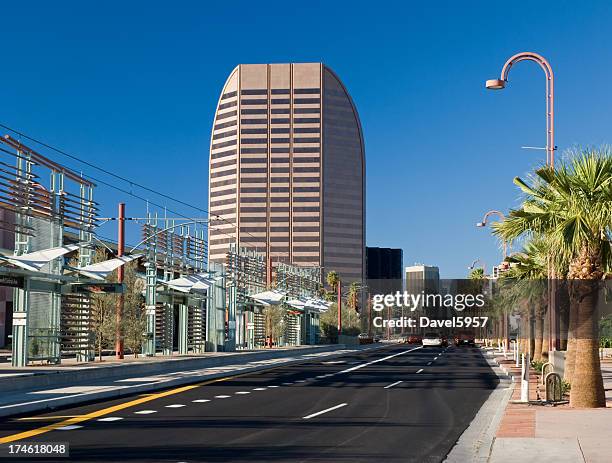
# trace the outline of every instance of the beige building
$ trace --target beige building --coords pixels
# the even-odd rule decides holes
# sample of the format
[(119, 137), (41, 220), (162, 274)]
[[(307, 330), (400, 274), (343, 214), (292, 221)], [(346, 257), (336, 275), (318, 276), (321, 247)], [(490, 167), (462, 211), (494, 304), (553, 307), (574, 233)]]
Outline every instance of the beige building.
[(362, 132), (356, 108), (342, 83), (332, 70), (320, 63), (262, 64), (239, 65), (231, 73), (224, 86), (218, 103), (211, 137), (209, 183), (209, 261), (223, 262), (230, 242), (255, 248), (271, 257), (272, 262), (292, 262), (299, 265), (321, 265), (325, 271), (337, 270), (345, 282), (364, 279), (365, 257), (365, 156)]

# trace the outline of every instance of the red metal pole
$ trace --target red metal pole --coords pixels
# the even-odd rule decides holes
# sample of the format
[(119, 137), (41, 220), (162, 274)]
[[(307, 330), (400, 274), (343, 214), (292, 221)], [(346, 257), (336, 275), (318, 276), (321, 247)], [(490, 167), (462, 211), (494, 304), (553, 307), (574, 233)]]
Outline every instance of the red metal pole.
[[(116, 342), (115, 347), (117, 359), (124, 359), (124, 345), (122, 325), (124, 302), (124, 296), (122, 292), (118, 297), (116, 309)], [(125, 203), (119, 203), (118, 208), (118, 245), (117, 256), (119, 257), (123, 256), (125, 249)], [(123, 283), (124, 279), (124, 267), (120, 266), (117, 271), (118, 283)]]
[(341, 305), (342, 301), (341, 296), (341, 282), (342, 281), (338, 280), (337, 287), (337, 296), (338, 316), (338, 338), (341, 334), (342, 329), (341, 310)]

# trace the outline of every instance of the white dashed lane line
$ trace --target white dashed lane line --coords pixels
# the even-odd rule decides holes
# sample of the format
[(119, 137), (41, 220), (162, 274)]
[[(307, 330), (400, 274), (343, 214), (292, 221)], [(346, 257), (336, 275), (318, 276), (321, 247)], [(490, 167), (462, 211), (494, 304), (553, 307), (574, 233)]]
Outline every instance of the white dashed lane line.
[(57, 430), (67, 431), (72, 430), (79, 429), (83, 427), (82, 425), (68, 425), (66, 426), (65, 426), (57, 428)]
[(223, 399), (230, 398), (230, 396), (228, 395), (218, 395), (214, 397), (218, 399)]
[(183, 404), (172, 404), (170, 405), (166, 405), (165, 408), (181, 408), (186, 406)]
[(250, 394), (250, 391), (239, 391), (234, 393), (237, 395), (241, 395)]
[(427, 366), (430, 366), (432, 363), (433, 362), (429, 362), (428, 361)]
[(401, 381), (397, 381), (395, 382), (390, 384), (384, 387), (386, 389), (392, 388), (393, 387), (403, 382)]
[(143, 414), (143, 415), (156, 413), (158, 411), (154, 410), (142, 410), (134, 412), (136, 414)]
[(257, 391), (263, 391), (267, 389), (266, 387), (257, 387), (259, 388), (255, 388), (252, 390)]
[(96, 421), (101, 422), (111, 422), (118, 421), (124, 419), (121, 417), (107, 417), (103, 418), (100, 418)]
[(418, 374), (422, 372), (423, 370), (424, 369), (419, 369), (416, 373)]
[(203, 403), (208, 402), (211, 400), (209, 399), (198, 399), (191, 401), (194, 403)]
[(343, 407), (349, 404), (345, 403), (342, 403), (335, 406), (303, 417), (303, 419), (309, 419), (320, 415)]

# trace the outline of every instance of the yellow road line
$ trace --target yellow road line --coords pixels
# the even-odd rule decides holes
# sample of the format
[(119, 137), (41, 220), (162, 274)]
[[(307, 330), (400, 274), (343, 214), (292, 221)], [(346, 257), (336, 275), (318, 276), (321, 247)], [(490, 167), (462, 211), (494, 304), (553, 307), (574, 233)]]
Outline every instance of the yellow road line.
[(73, 418), (78, 417), (83, 415), (66, 415), (62, 416), (41, 416), (29, 417), (19, 418), (12, 421), (19, 421), (48, 420), (60, 419)]
[(230, 377), (217, 379), (191, 385), (184, 386), (143, 397), (127, 402), (88, 413), (84, 415), (75, 416), (65, 420), (47, 425), (39, 428), (15, 434), (0, 438), (0, 444), (8, 443), (25, 439), (52, 431), (62, 427), (76, 424), (84, 422), (128, 408), (144, 403), (183, 392), (208, 384), (229, 380), (242, 375), (237, 375)]

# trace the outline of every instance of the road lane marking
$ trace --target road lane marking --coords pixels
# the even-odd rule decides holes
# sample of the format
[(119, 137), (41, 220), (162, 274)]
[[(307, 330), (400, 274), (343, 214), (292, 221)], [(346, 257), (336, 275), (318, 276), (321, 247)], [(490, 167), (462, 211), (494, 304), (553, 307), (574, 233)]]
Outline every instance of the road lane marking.
[(419, 369), (416, 373), (418, 374), (422, 372), (423, 370), (424, 369)]
[(437, 356), (433, 359), (434, 361), (438, 359), (438, 356)]
[(268, 386), (268, 388), (277, 388), (280, 386), (276, 385), (272, 385)]
[[(153, 394), (149, 396), (142, 397), (126, 402), (94, 411), (87, 414), (68, 419), (57, 423), (53, 423), (42, 427), (6, 436), (0, 438), (0, 444), (8, 443), (25, 439), (42, 434), (67, 426), (91, 420), (114, 413), (118, 411), (161, 398), (181, 393), (201, 386), (218, 382), (230, 380), (242, 375), (235, 375), (224, 378), (220, 378), (199, 383), (183, 386)], [(146, 413), (155, 413), (155, 410), (151, 410)], [(134, 412), (140, 415), (144, 413)]]
[(308, 415), (303, 417), (303, 419), (309, 419), (320, 415), (329, 412), (343, 407), (349, 404), (345, 403), (342, 403), (324, 410)]
[(211, 400), (209, 399), (198, 399), (191, 401), (194, 403), (203, 403), (208, 402)]
[(103, 418), (100, 418), (96, 421), (101, 422), (111, 422), (118, 421), (123, 419), (123, 417), (107, 417)]
[(181, 408), (186, 406), (183, 404), (172, 404), (170, 405), (166, 405), (165, 408)]
[(250, 394), (250, 391), (239, 391), (234, 393), (237, 395), (241, 395)]
[(294, 384), (293, 382), (286, 382), (284, 383), (281, 384), (287, 386)]
[(403, 382), (404, 381), (397, 381), (395, 382), (390, 384), (384, 387), (386, 389), (392, 388), (393, 387)]
[(83, 428), (83, 426), (81, 425), (67, 425), (65, 426), (64, 426), (57, 428), (59, 430), (66, 431), (78, 429)]
[(348, 373), (367, 366), (384, 361), (394, 357), (408, 353), (423, 348), (420, 346), (406, 351), (402, 351), (398, 353), (394, 354), (369, 362), (362, 364), (357, 365), (353, 367), (343, 370), (336, 373)]
[(158, 412), (155, 410), (143, 410), (134, 412), (136, 414), (152, 414)]
[[(161, 398), (177, 394), (206, 385), (223, 381), (226, 381), (245, 376), (252, 375), (253, 372), (236, 374), (222, 378), (218, 378), (179, 387), (161, 392), (145, 395), (133, 400), (94, 411), (84, 415), (77, 416), (55, 423), (50, 424), (34, 429), (5, 436), (0, 438), (0, 444), (8, 443), (26, 439), (53, 431), (61, 427), (84, 422), (141, 404)], [(71, 395), (58, 397), (8, 405), (0, 407), (0, 409), (16, 407), (31, 404), (63, 399), (80, 396), (82, 394), (73, 394)], [(268, 371), (282, 368), (286, 365), (281, 365), (274, 368), (269, 368)], [(344, 355), (343, 351), (339, 351), (332, 353), (336, 355)], [(144, 384), (138, 384), (134, 387), (140, 387)], [(156, 413), (154, 410), (147, 413)]]
[(62, 419), (73, 418), (81, 416), (82, 415), (65, 415), (61, 416), (48, 416), (26, 417), (20, 418), (13, 420), (16, 421), (45, 421), (49, 420), (50, 421), (56, 419)]
[(257, 391), (263, 391), (267, 389), (266, 387), (257, 387), (259, 388), (255, 388), (252, 390)]
[(218, 396), (213, 396), (218, 399), (223, 399), (230, 398), (230, 396), (228, 395), (216, 395)]
[(433, 362), (429, 362), (428, 361), (427, 366), (430, 366), (432, 363)]

